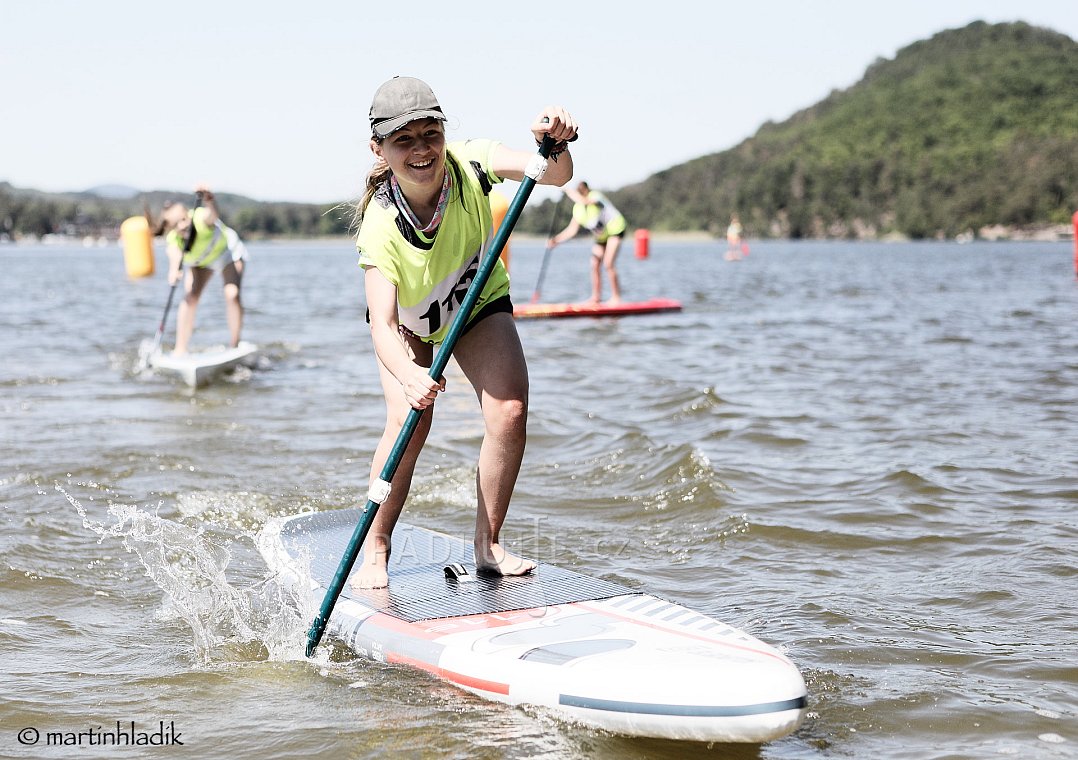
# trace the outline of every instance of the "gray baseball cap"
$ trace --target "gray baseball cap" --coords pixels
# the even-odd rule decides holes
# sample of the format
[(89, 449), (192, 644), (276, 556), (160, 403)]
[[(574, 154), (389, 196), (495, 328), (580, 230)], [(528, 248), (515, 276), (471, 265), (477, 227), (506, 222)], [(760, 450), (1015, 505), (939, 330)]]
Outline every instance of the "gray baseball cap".
[(431, 88), (424, 82), (415, 78), (398, 76), (382, 84), (375, 93), (370, 110), (371, 130), (376, 137), (383, 138), (414, 120), (428, 118), (432, 118), (444, 121), (446, 118)]

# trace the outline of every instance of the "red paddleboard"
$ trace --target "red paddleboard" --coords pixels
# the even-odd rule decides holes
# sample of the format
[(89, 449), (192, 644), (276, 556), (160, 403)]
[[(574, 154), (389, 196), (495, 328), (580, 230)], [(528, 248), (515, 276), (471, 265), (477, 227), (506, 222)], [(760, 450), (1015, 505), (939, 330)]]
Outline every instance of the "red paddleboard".
[(593, 317), (620, 316), (679, 311), (683, 308), (679, 301), (665, 298), (654, 298), (646, 301), (622, 302), (616, 305), (605, 304), (570, 303), (528, 304), (514, 306), (514, 317), (519, 318), (531, 318), (576, 317), (589, 316)]

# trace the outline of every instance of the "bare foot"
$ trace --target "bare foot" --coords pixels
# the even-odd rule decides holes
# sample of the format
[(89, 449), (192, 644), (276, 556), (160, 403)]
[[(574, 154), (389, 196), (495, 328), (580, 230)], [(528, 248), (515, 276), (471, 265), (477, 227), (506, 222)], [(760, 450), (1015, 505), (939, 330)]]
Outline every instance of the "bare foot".
[(615, 306), (619, 305), (623, 300), (619, 297), (612, 297), (606, 301), (606, 305), (611, 306)]
[(350, 580), (351, 587), (355, 590), (364, 590), (385, 588), (388, 587), (388, 572), (385, 564), (377, 563), (364, 563), (357, 572), (354, 573)]
[(359, 570), (354, 573), (350, 581), (352, 588), (356, 590), (383, 589), (388, 587), (388, 563), (391, 549), (386, 545), (375, 547), (365, 545)]
[(536, 563), (506, 552), (499, 544), (492, 544), (487, 552), (476, 551), (476, 565), (477, 573), (504, 576), (517, 576), (524, 575), (535, 569)]

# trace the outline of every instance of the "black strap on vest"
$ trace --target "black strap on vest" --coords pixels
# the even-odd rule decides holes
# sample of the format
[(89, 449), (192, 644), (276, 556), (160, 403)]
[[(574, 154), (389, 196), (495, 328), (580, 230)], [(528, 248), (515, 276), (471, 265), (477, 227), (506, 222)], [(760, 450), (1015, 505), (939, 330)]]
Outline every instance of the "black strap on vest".
[(196, 237), (197, 232), (195, 226), (193, 214), (187, 231), (183, 249), (183, 253), (186, 254), (192, 250)]
[(478, 161), (472, 161), (469, 162), (475, 173), (485, 196), (489, 196), (492, 189), (492, 185), (481, 165)]

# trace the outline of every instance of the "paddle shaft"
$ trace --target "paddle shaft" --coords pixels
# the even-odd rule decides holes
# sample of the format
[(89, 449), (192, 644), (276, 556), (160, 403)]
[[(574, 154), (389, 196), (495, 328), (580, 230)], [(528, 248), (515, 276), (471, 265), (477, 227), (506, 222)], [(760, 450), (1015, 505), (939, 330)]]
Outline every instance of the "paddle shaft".
[(531, 303), (537, 303), (540, 297), (540, 291), (544, 278), (550, 254), (554, 247), (550, 242), (554, 235), (558, 213), (565, 196), (563, 195), (556, 203), (551, 222), (550, 232), (549, 232), (546, 245), (536, 286), (531, 299)]
[[(183, 254), (189, 253), (193, 246), (196, 235), (193, 218), (188, 230), (179, 264), (180, 276), (171, 284), (162, 317), (154, 338), (149, 354), (153, 354), (160, 346), (177, 286), (182, 279), (183, 263)], [(194, 206), (196, 210), (202, 204), (202, 192), (197, 192)]]
[[(517, 221), (536, 183), (532, 176), (525, 176), (506, 213), (505, 219), (495, 234), (491, 245), (480, 262), (478, 269), (436, 354), (428, 373), (432, 379), (440, 378), (447, 365), (453, 350)], [(319, 612), (308, 631), (306, 654), (310, 658), (321, 639), (330, 616), (362, 547), (381, 503), (369, 497), (326, 593)], [(390, 484), (424, 411), (411, 408), (380, 473), (380, 480)], [(554, 139), (545, 134), (538, 152), (544, 162), (548, 158), (554, 145)]]

